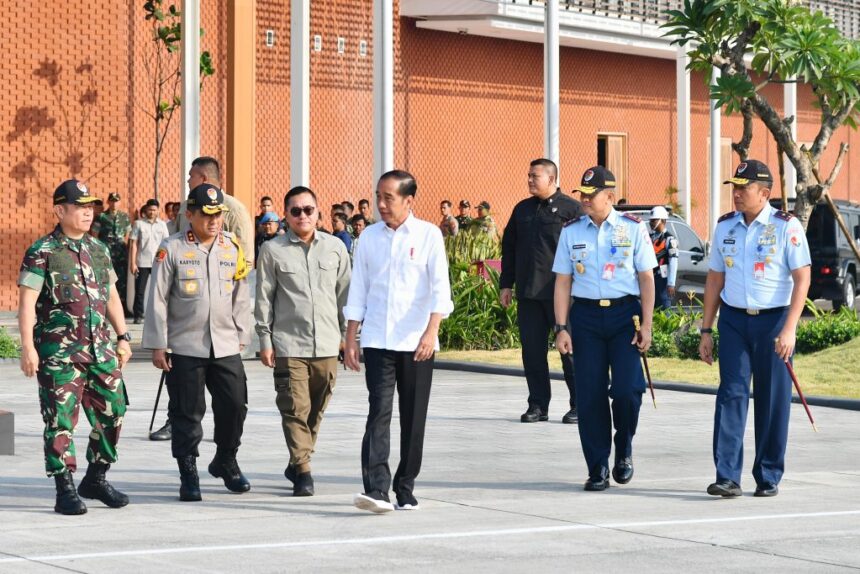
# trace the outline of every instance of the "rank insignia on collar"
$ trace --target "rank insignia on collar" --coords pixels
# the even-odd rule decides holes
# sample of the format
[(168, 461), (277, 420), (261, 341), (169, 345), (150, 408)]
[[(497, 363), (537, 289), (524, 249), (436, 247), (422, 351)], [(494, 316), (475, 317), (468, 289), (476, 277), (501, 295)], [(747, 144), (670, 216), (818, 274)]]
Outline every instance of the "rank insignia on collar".
[(190, 243), (195, 243), (196, 239), (193, 232), (189, 229), (186, 234), (186, 240)]

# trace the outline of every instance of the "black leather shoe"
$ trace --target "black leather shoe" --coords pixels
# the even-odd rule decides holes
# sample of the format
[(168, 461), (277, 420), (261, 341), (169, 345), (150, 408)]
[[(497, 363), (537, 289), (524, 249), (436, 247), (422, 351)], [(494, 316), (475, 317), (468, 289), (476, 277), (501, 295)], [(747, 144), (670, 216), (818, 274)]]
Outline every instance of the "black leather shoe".
[(169, 419), (162, 427), (152, 432), (149, 436), (149, 440), (154, 441), (160, 441), (171, 440), (172, 436), (172, 427)]
[(192, 455), (177, 458), (177, 462), (179, 467), (181, 483), (180, 488), (180, 501), (201, 501), (202, 497), (199, 485), (199, 478), (196, 465), (196, 457)]
[(626, 457), (616, 460), (616, 461), (612, 471), (612, 478), (619, 484), (625, 484), (629, 483), (633, 476), (634, 470), (631, 457)]
[(222, 478), (227, 489), (233, 492), (240, 493), (249, 491), (251, 487), (249, 481), (242, 473), (236, 460), (235, 451), (231, 453), (227, 452), (221, 452), (217, 453), (208, 467), (209, 474), (217, 478)]
[(293, 495), (297, 497), (312, 496), (314, 495), (314, 482), (310, 472), (298, 474), (298, 475), (294, 484)]
[(528, 409), (525, 413), (521, 415), (521, 423), (532, 423), (542, 421), (548, 421), (548, 415), (539, 407), (535, 405), (530, 405)]
[(733, 481), (726, 479), (722, 479), (708, 486), (707, 491), (709, 495), (726, 497), (727, 498), (741, 496), (742, 492), (741, 487)]
[(56, 489), (56, 502), (54, 508), (55, 512), (65, 515), (76, 515), (85, 514), (87, 511), (86, 505), (81, 501), (77, 492), (70, 472), (66, 472), (54, 476)]
[(288, 465), (285, 469), (284, 474), (285, 478), (295, 485), (297, 478), (296, 468), (292, 464), (288, 464)]
[(601, 491), (606, 490), (609, 486), (609, 471), (606, 467), (600, 466), (595, 473), (591, 475), (584, 485), (584, 490), (589, 491)]
[(106, 479), (105, 475), (110, 465), (102, 463), (91, 463), (88, 467), (86, 474), (80, 483), (77, 489), (79, 496), (90, 499), (97, 499), (106, 505), (111, 508), (120, 508), (126, 506), (129, 501), (128, 496), (123, 493), (116, 490)]
[(562, 418), (562, 423), (567, 424), (578, 424), (578, 413), (576, 407), (572, 407)]
[(778, 495), (779, 491), (778, 486), (776, 485), (765, 483), (767, 484), (758, 485), (755, 491), (754, 496), (759, 497), (772, 497)]

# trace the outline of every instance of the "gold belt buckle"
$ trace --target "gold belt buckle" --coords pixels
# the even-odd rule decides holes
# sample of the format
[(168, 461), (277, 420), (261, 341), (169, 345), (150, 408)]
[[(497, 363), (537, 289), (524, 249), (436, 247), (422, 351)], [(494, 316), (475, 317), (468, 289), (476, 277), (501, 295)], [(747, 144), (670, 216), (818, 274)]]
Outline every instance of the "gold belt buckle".
[(612, 305), (611, 304), (610, 300), (606, 299), (602, 299), (600, 300), (599, 301), (599, 306), (602, 307), (609, 307)]
[(760, 311), (757, 309), (746, 309), (746, 313), (751, 316), (758, 316)]

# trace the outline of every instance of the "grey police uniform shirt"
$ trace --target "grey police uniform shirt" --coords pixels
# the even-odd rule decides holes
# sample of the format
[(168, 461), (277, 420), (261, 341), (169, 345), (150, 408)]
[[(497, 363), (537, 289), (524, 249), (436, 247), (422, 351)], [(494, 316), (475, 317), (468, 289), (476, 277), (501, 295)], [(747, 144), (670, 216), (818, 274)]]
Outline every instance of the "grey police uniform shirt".
[(245, 278), (236, 280), (238, 249), (231, 240), (232, 234), (221, 232), (208, 249), (201, 246), (189, 227), (185, 232), (174, 234), (164, 241), (157, 252), (150, 281), (143, 337), (143, 347), (149, 349), (170, 349), (172, 353), (192, 357), (209, 358), (211, 350), (216, 358), (240, 354), (240, 345), (249, 345), (251, 336), (250, 329), (251, 313), (248, 284)]
[(754, 221), (747, 225), (741, 212), (731, 212), (722, 216), (718, 221), (709, 260), (709, 269), (725, 274), (725, 281), (721, 296), (723, 302), (733, 307), (745, 309), (767, 309), (789, 306), (794, 285), (791, 271), (811, 264), (810, 250), (802, 225), (797, 218), (766, 204)]
[(291, 231), (263, 243), (257, 262), (255, 314), (256, 328), (262, 350), (274, 349), (277, 357), (312, 358), (337, 356), (346, 325), (343, 313), (347, 298), (351, 275), (350, 256), (343, 242), (332, 235), (317, 232), (309, 245), (304, 243)]

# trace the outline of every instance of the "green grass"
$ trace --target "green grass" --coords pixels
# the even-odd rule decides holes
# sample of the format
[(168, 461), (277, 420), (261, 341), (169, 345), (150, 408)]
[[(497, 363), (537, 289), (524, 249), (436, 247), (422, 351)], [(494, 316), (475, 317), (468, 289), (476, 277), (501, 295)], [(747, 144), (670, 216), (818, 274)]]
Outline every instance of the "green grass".
[[(805, 395), (833, 396), (848, 398), (860, 398), (860, 383), (855, 382), (860, 371), (860, 338), (856, 338), (847, 343), (811, 354), (796, 356), (794, 361), (795, 369)], [(719, 373), (717, 365), (709, 366), (700, 361), (663, 358), (649, 358), (649, 365), (652, 376), (655, 380), (673, 381), (704, 385), (715, 386), (719, 385)], [(519, 348), (495, 351), (444, 351), (438, 354), (438, 359), (521, 367), (521, 357)], [(551, 352), (549, 356), (550, 368), (554, 370), (561, 370), (560, 358), (557, 352)]]

